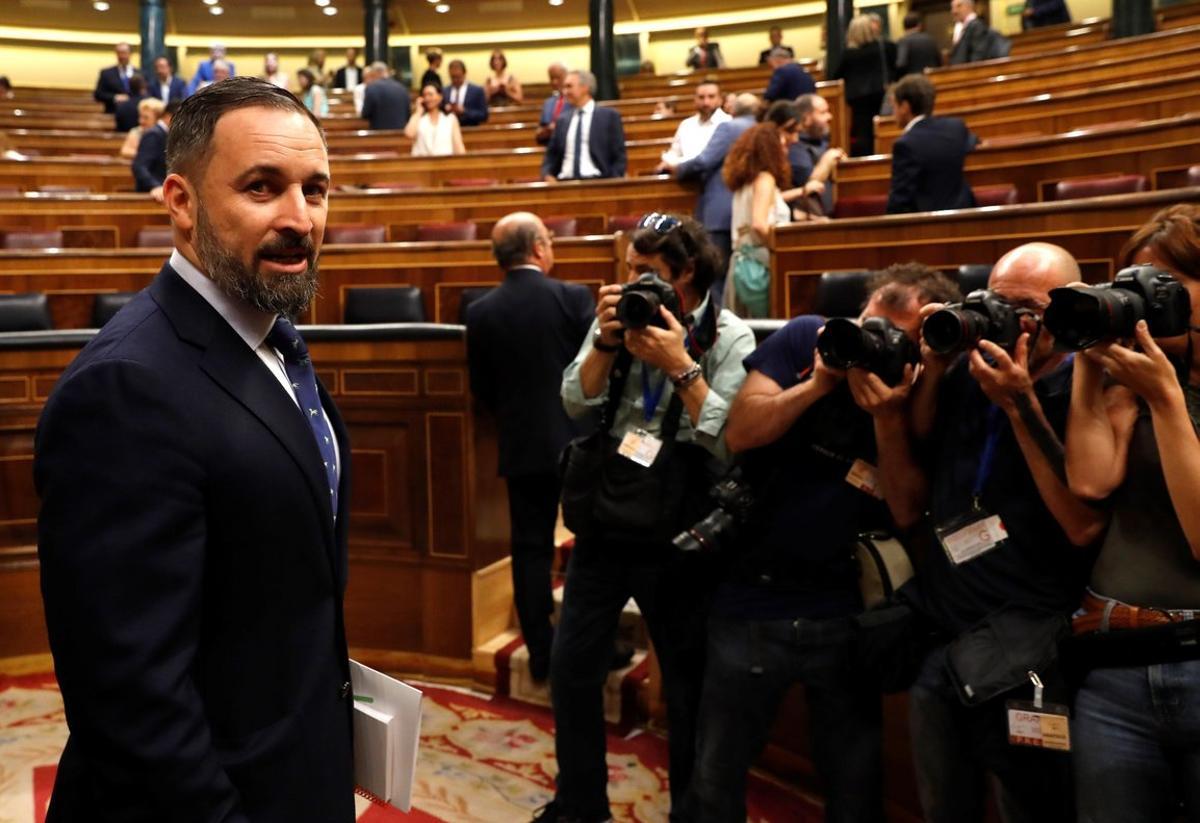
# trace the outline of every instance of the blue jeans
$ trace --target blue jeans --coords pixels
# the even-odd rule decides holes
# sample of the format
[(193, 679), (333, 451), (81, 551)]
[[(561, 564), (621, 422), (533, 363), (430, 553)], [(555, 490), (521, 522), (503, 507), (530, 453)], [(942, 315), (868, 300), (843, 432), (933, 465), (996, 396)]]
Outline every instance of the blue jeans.
[(849, 619), (752, 621), (713, 618), (709, 622), (706, 666), (697, 733), (697, 762), (684, 806), (687, 820), (705, 823), (743, 823), (746, 819), (746, 785), (748, 768), (763, 748), (781, 700), (794, 683), (804, 683), (814, 762), (826, 796), (826, 821), (883, 821), (882, 790), (881, 693), (856, 683), (848, 665), (852, 627)]
[[(929, 653), (910, 692), (910, 726), (919, 794), (927, 823), (971, 823), (984, 820), (988, 775), (992, 777), (1001, 819), (1007, 823), (1026, 821), (1061, 823), (1074, 819), (1073, 788), (1070, 757), (1064, 752), (1011, 745), (1007, 738), (1007, 699), (1031, 700), (1032, 687), (1017, 689), (972, 707), (961, 703), (946, 666), (946, 648), (942, 646)], [(1064, 702), (1060, 681), (1045, 674), (1047, 702)]]
[(1189, 820), (1200, 820), (1200, 660), (1137, 667), (1093, 670), (1088, 674), (1077, 696), (1072, 732), (1079, 810), (1082, 823), (1173, 820), (1182, 800)]

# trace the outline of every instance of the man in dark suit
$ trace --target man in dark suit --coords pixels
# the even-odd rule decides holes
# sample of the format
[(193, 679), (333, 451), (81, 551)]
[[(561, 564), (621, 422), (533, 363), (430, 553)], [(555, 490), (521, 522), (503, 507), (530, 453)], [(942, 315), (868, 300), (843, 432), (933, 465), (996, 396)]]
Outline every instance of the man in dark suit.
[(697, 27), (694, 32), (696, 42), (689, 50), (685, 63), (687, 67), (696, 70), (724, 68), (725, 62), (720, 50), (718, 43), (709, 41), (708, 31), (706, 27)]
[(187, 84), (183, 79), (174, 75), (173, 70), (168, 58), (160, 56), (154, 62), (154, 77), (148, 78), (148, 89), (149, 95), (160, 100), (165, 104), (178, 100), (184, 99), (187, 95)]
[(801, 95), (816, 93), (816, 83), (808, 72), (794, 60), (792, 56), (782, 46), (772, 50), (768, 58), (768, 64), (774, 69), (763, 97), (769, 103), (778, 100), (792, 101)]
[(627, 162), (624, 131), (619, 113), (615, 108), (598, 106), (594, 99), (595, 77), (590, 71), (577, 70), (568, 73), (563, 88), (564, 97), (573, 110), (560, 117), (546, 151), (542, 166), (542, 175), (546, 182), (581, 179), (625, 177)]
[(104, 103), (106, 113), (113, 113), (117, 105), (129, 98), (129, 81), (137, 71), (130, 61), (131, 55), (131, 46), (124, 42), (116, 45), (115, 50), (117, 61), (116, 65), (100, 70), (93, 96), (95, 101)]
[(169, 127), (181, 101), (174, 101), (169, 103), (154, 126), (144, 131), (138, 142), (138, 149), (131, 166), (137, 191), (149, 193), (156, 202), (163, 202), (163, 183), (167, 175), (166, 149)]
[(772, 51), (778, 48), (782, 49), (790, 56), (794, 57), (794, 51), (791, 46), (782, 45), (782, 29), (777, 25), (770, 28), (769, 33), (770, 47), (760, 52), (758, 64), (759, 66), (767, 65)]
[(988, 59), (988, 50), (989, 28), (987, 22), (976, 14), (974, 0), (951, 0), (951, 14), (955, 21), (953, 41), (949, 62), (953, 65)]
[(169, 146), (170, 174), (163, 185), (176, 248), (153, 282), (100, 331), (62, 375), (45, 406), (36, 434), (35, 483), (41, 499), (38, 546), (46, 621), (70, 734), (58, 768), (47, 821), (224, 821), (228, 823), (351, 823), (354, 819), (351, 691), (342, 604), (347, 572), (350, 444), (335, 406), (315, 377), (303, 341), (286, 318), (302, 313), (317, 289), (317, 259), (326, 220), (329, 164), (318, 122), (291, 94), (248, 76), (209, 86), (181, 104)]
[(964, 177), (963, 169), (966, 155), (977, 145), (977, 137), (958, 118), (936, 118), (932, 116), (935, 94), (933, 84), (923, 75), (909, 75), (895, 84), (892, 93), (896, 122), (905, 130), (892, 148), (892, 173), (886, 213), (898, 213), (967, 208), (975, 206), (973, 194)]
[(367, 72), (361, 116), (368, 120), (370, 130), (399, 130), (404, 128), (408, 121), (410, 110), (410, 98), (408, 90), (391, 76), (389, 66), (380, 61), (371, 64)]
[(334, 87), (344, 89), (351, 90), (360, 83), (364, 81), (362, 68), (357, 63), (358, 50), (352, 47), (346, 49), (346, 65), (338, 69), (335, 74)]
[(536, 136), (537, 142), (542, 145), (547, 144), (552, 136), (556, 125), (561, 116), (569, 113), (573, 109), (567, 103), (563, 91), (563, 87), (567, 73), (567, 67), (561, 62), (556, 61), (549, 66), (547, 70), (548, 77), (552, 92), (544, 101), (539, 121), (539, 129)]
[(486, 122), (488, 117), (487, 99), (483, 88), (466, 80), (466, 68), (462, 60), (457, 59), (450, 62), (448, 69), (451, 83), (443, 90), (443, 110), (447, 113), (456, 114), (461, 126), (473, 126)]
[(905, 35), (897, 42), (897, 54), (896, 63), (897, 73), (900, 77), (910, 74), (922, 74), (926, 68), (933, 68), (942, 66), (941, 53), (934, 38), (924, 31), (922, 15), (918, 12), (913, 11), (906, 14), (904, 20)]
[(139, 119), (138, 104), (147, 97), (146, 88), (146, 81), (143, 75), (135, 74), (129, 80), (129, 97), (117, 105), (114, 113), (115, 131), (123, 133), (127, 132), (138, 125)]
[(560, 487), (557, 473), (559, 453), (578, 432), (564, 410), (559, 394), (563, 370), (574, 358), (590, 326), (596, 306), (590, 290), (581, 285), (564, 283), (548, 276), (554, 262), (551, 236), (541, 221), (532, 213), (513, 213), (498, 221), (492, 233), (493, 254), (506, 276), (499, 287), (469, 307), (466, 320), (471, 390), (482, 405), (496, 416), (499, 428), (499, 474), (506, 478), (509, 500), (514, 599), (533, 679), (540, 682), (547, 678), (553, 632), (550, 621), (552, 613), (551, 572)]

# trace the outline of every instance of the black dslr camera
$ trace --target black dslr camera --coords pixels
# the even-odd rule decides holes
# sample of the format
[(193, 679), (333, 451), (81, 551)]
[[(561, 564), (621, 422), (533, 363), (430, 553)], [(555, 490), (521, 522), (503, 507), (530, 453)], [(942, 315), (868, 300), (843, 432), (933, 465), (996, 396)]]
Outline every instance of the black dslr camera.
[(704, 518), (688, 529), (682, 532), (673, 539), (673, 545), (684, 552), (715, 552), (726, 547), (726, 542), (735, 537), (739, 527), (749, 522), (756, 501), (753, 492), (745, 480), (740, 468), (735, 467), (710, 490), (710, 495), (716, 500), (717, 507)]
[(854, 367), (862, 367), (877, 375), (889, 386), (895, 386), (902, 380), (906, 364), (916, 364), (919, 360), (919, 349), (902, 330), (895, 327), (887, 318), (871, 317), (864, 320), (861, 325), (847, 318), (828, 319), (817, 341), (817, 349), (826, 365), (832, 368), (842, 370)]
[(1122, 269), (1111, 283), (1081, 288), (1057, 288), (1050, 292), (1051, 301), (1044, 317), (1045, 326), (1054, 335), (1055, 341), (1070, 350), (1081, 350), (1103, 342), (1133, 337), (1137, 321), (1145, 319), (1152, 337), (1172, 337), (1186, 334), (1190, 323), (1191, 306), (1189, 296), (1184, 286), (1171, 275), (1152, 266), (1144, 265)]
[(643, 329), (652, 324), (661, 328), (666, 326), (659, 313), (660, 306), (664, 306), (682, 323), (682, 315), (678, 295), (673, 286), (660, 278), (654, 272), (648, 272), (622, 287), (622, 293), (616, 307), (616, 317), (625, 329)]
[(991, 290), (977, 290), (968, 294), (961, 304), (951, 304), (931, 314), (924, 322), (922, 331), (925, 341), (933, 351), (943, 355), (966, 350), (974, 346), (981, 340), (988, 340), (1006, 349), (1012, 349), (1021, 334), (1020, 316), (1010, 304)]

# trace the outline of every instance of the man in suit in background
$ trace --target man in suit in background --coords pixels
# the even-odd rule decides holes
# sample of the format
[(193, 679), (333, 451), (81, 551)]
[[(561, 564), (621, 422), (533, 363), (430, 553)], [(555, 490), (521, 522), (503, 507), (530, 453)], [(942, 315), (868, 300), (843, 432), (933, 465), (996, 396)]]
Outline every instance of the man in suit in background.
[(598, 106), (593, 97), (596, 82), (593, 73), (576, 69), (568, 73), (563, 88), (565, 98), (572, 108), (571, 112), (560, 117), (546, 151), (541, 174), (547, 183), (562, 180), (625, 177), (627, 162), (624, 131), (619, 113), (615, 108)]
[(317, 289), (317, 261), (326, 222), (329, 163), (319, 123), (290, 93), (248, 76), (212, 85), (180, 104), (168, 148), (170, 173), (163, 185), (176, 248), (155, 279), (104, 327), (61, 376), (43, 410), (36, 436), (34, 479), (41, 501), (37, 540), (45, 615), (70, 734), (58, 767), (47, 822), (204, 820), (231, 823), (354, 822), (351, 690), (342, 603), (346, 583), (350, 444), (331, 398), (316, 380), (305, 344), (287, 318), (302, 315)]
[(488, 117), (487, 99), (483, 88), (466, 80), (466, 68), (462, 60), (457, 59), (450, 62), (448, 69), (451, 83), (444, 89), (443, 111), (455, 114), (462, 126), (473, 126), (486, 122)]
[(154, 77), (148, 78), (148, 89), (149, 95), (160, 100), (165, 104), (184, 99), (187, 95), (187, 85), (182, 78), (175, 76), (170, 61), (164, 56), (160, 56), (154, 62)]
[(93, 95), (94, 101), (104, 103), (106, 113), (114, 113), (117, 105), (130, 98), (129, 82), (137, 70), (130, 62), (131, 48), (129, 44), (123, 42), (116, 45), (115, 52), (117, 61), (116, 65), (100, 70)]
[(567, 68), (563, 63), (555, 61), (548, 67), (547, 72), (552, 92), (544, 101), (539, 121), (539, 130), (535, 138), (539, 144), (544, 145), (548, 143), (553, 135), (556, 124), (561, 116), (570, 112), (572, 108), (567, 103), (562, 91), (567, 73)]
[(768, 86), (763, 96), (765, 101), (769, 103), (779, 100), (791, 101), (803, 94), (816, 93), (816, 83), (808, 72), (794, 60), (792, 56), (782, 47), (772, 49), (768, 59), (768, 64), (773, 70)]
[(782, 39), (783, 35), (780, 27), (776, 25), (770, 28), (769, 33), (770, 47), (760, 52), (758, 64), (761, 66), (767, 65), (772, 51), (778, 48), (782, 49), (790, 56), (794, 57), (794, 51), (791, 46), (782, 45)]
[(368, 68), (361, 112), (361, 116), (369, 121), (369, 129), (374, 130), (399, 130), (404, 128), (408, 121), (410, 110), (410, 98), (408, 90), (392, 77), (387, 64), (377, 60)]
[(222, 62), (227, 66), (228, 72), (227, 76), (236, 76), (236, 70), (233, 62), (225, 59), (226, 51), (225, 46), (220, 43), (213, 43), (210, 49), (210, 58), (202, 61), (198, 65), (197, 70), (188, 86), (188, 93), (191, 94), (198, 90), (222, 79), (217, 76), (215, 69), (217, 63)]
[(886, 213), (898, 213), (967, 208), (975, 206), (974, 196), (964, 177), (963, 169), (966, 155), (975, 148), (978, 140), (958, 118), (936, 118), (932, 116), (935, 94), (933, 84), (924, 75), (909, 75), (895, 84), (892, 93), (896, 121), (904, 130), (893, 146), (891, 183)]
[(132, 163), (132, 171), (137, 191), (149, 193), (156, 202), (163, 202), (163, 183), (167, 174), (166, 151), (169, 128), (174, 115), (180, 105), (180, 101), (172, 101), (165, 108), (156, 124), (144, 132), (139, 140), (137, 152)]
[(337, 88), (352, 90), (364, 80), (362, 69), (357, 63), (358, 50), (352, 47), (346, 49), (346, 65), (336, 70), (333, 86)]
[(987, 59), (989, 24), (976, 14), (974, 0), (951, 0), (951, 14), (955, 21), (953, 40), (949, 63), (953, 65)]
[(514, 599), (533, 679), (539, 683), (547, 678), (553, 632), (550, 620), (553, 610), (551, 575), (560, 486), (557, 472), (559, 453), (579, 431), (564, 411), (559, 394), (563, 370), (574, 358), (590, 326), (596, 306), (590, 290), (581, 285), (564, 283), (549, 276), (554, 261), (551, 236), (537, 215), (514, 212), (498, 221), (492, 233), (492, 252), (506, 276), (501, 285), (469, 307), (466, 319), (471, 392), (497, 419), (499, 430), (499, 474), (506, 478), (509, 500)]
[(117, 105), (114, 113), (115, 131), (123, 133), (127, 132), (138, 125), (139, 116), (138, 104), (147, 97), (146, 88), (146, 78), (140, 74), (134, 74), (129, 80), (129, 96)]
[(922, 15), (918, 12), (912, 11), (906, 14), (904, 20), (905, 35), (897, 42), (897, 56), (896, 61), (897, 73), (900, 77), (910, 74), (922, 74), (926, 68), (936, 68), (942, 65), (941, 53), (934, 38), (924, 31)]
[(687, 67), (695, 70), (714, 69), (725, 67), (725, 62), (720, 50), (718, 43), (709, 41), (708, 31), (706, 27), (697, 27), (694, 32), (696, 42), (689, 50), (685, 63)]

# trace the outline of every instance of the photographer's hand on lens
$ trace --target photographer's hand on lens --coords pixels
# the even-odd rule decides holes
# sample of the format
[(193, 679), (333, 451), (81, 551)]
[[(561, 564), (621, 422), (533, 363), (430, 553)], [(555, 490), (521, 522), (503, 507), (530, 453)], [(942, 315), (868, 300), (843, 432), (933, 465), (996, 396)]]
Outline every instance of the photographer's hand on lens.
[(1116, 342), (1101, 344), (1081, 352), (1083, 356), (1098, 364), (1117, 382), (1127, 387), (1141, 397), (1152, 407), (1182, 398), (1182, 392), (1174, 366), (1150, 334), (1146, 320), (1138, 321), (1135, 332), (1140, 351)]
[[(846, 376), (846, 371), (832, 368), (826, 364), (818, 351), (814, 350), (814, 360), (811, 379), (822, 396), (832, 391)], [(824, 325), (817, 333), (824, 331)]]
[[(970, 360), (969, 371), (987, 397), (997, 406), (1006, 412), (1012, 413), (1015, 409), (1014, 403), (1018, 395), (1033, 396), (1033, 380), (1028, 369), (1028, 352), (1030, 335), (1026, 332), (1019, 337), (1011, 356), (1003, 348), (988, 340), (982, 340), (969, 355)], [(984, 354), (990, 357), (995, 365), (988, 364)]]
[(852, 368), (847, 373), (847, 380), (852, 395), (857, 405), (873, 417), (903, 417), (911, 391), (915, 369), (912, 365), (906, 365), (901, 382), (894, 387), (890, 387), (877, 375), (863, 368)]
[(672, 313), (660, 305), (659, 312), (669, 328), (663, 329), (652, 325), (641, 329), (626, 329), (624, 336), (624, 344), (628, 351), (637, 358), (669, 375), (675, 375), (689, 369), (693, 362), (685, 347), (685, 330)]
[(602, 342), (610, 346), (619, 346), (622, 341), (621, 331), (622, 325), (616, 318), (616, 306), (620, 299), (622, 291), (622, 286), (618, 284), (610, 284), (601, 287), (599, 291), (599, 300), (597, 304), (596, 315), (598, 319)]

